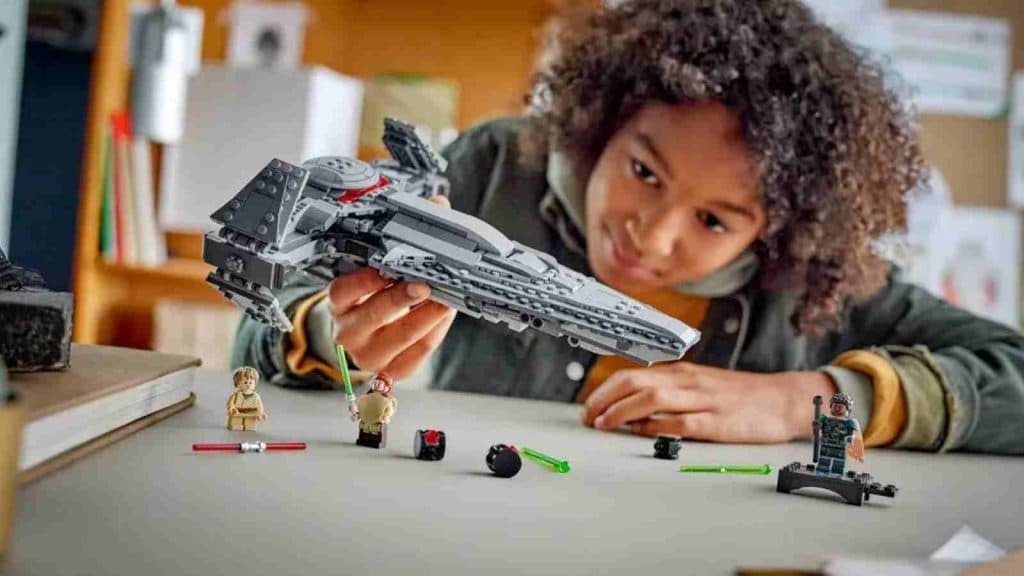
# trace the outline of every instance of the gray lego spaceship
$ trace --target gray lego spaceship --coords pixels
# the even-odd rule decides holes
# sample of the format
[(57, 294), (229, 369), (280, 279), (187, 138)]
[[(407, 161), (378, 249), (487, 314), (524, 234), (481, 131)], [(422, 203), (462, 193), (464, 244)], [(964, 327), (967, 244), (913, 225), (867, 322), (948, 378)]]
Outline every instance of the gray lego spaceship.
[(427, 283), (433, 298), (471, 316), (505, 324), (516, 333), (531, 327), (598, 354), (616, 354), (642, 364), (679, 359), (700, 338), (698, 331), (577, 272), (559, 265), (553, 257), (513, 241), (475, 217), (429, 202), (431, 196), (448, 194), (449, 183), (442, 173), (447, 163), (417, 138), (411, 126), (389, 118), (385, 122), (384, 143), (394, 159), (367, 163), (347, 157), (318, 157), (296, 166), (275, 158), (232, 199), (210, 217), (222, 227), (204, 237), (203, 258), (217, 269), (206, 277), (209, 282), (252, 317), (287, 332), (293, 328), (274, 293), (295, 273), (327, 282), (339, 275), (367, 265), (389, 278)]

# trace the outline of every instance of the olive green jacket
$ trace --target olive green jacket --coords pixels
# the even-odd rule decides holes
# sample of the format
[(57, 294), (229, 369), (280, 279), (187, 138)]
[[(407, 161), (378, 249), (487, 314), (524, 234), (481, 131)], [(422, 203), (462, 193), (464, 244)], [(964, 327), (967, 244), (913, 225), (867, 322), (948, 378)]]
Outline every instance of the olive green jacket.
[[(846, 306), (839, 330), (820, 337), (797, 334), (788, 322), (797, 302), (793, 295), (761, 290), (754, 281), (728, 295), (711, 298), (700, 341), (686, 358), (703, 365), (758, 372), (826, 369), (842, 390), (853, 394), (857, 403), (856, 415), (866, 430), (871, 410), (870, 380), (844, 369), (827, 367), (843, 351), (867, 348), (885, 357), (899, 374), (908, 412), (906, 426), (894, 446), (906, 448), (1024, 454), (1024, 339), (1019, 332), (946, 304), (921, 289), (894, 279), (870, 299)], [(516, 138), (525, 125), (521, 119), (500, 119), (470, 129), (445, 150), (454, 208), (480, 217), (511, 238), (553, 255), (560, 263), (590, 275), (580, 234), (552, 186), (548, 167), (523, 164)], [(433, 360), (433, 388), (572, 402), (597, 358), (591, 353), (534, 330), (513, 333), (502, 326), (459, 315)], [(269, 380), (285, 386), (326, 387), (335, 385), (322, 374), (291, 375), (284, 361), (288, 338), (265, 326), (245, 318), (238, 329), (232, 363), (256, 366)], [(284, 291), (282, 303), (288, 308), (317, 291), (318, 287), (299, 284)], [(310, 341), (331, 338), (321, 316), (319, 326), (308, 334)]]

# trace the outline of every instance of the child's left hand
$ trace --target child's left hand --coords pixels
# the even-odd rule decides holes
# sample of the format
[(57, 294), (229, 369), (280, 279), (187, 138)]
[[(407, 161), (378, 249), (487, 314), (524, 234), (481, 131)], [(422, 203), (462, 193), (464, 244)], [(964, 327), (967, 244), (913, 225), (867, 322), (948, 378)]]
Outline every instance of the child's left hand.
[(826, 374), (819, 372), (788, 372), (765, 374), (706, 367), (681, 361), (656, 367), (622, 370), (612, 375), (586, 399), (582, 418), (585, 425), (604, 430), (613, 430), (628, 424), (632, 433), (647, 436), (668, 434), (707, 441), (761, 443), (782, 442), (810, 435), (813, 416), (813, 395), (829, 397), (836, 391), (835, 385)]

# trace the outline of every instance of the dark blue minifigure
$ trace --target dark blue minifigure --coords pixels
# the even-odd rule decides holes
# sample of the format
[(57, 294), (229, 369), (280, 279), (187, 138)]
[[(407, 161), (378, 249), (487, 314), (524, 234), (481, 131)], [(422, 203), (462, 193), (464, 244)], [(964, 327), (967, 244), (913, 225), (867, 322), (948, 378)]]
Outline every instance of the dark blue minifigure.
[(814, 422), (815, 440), (818, 455), (816, 473), (821, 474), (840, 476), (844, 475), (847, 453), (859, 462), (863, 462), (864, 454), (863, 440), (859, 423), (852, 416), (853, 400), (846, 393), (838, 393), (832, 396), (829, 405), (829, 414), (817, 416)]

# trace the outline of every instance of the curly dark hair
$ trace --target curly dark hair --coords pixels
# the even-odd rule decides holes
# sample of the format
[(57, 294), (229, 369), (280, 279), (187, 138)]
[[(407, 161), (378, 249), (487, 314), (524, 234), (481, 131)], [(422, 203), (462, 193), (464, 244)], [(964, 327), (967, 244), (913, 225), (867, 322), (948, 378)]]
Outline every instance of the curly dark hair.
[(739, 114), (747, 147), (760, 183), (767, 224), (753, 248), (759, 258), (761, 286), (801, 294), (792, 321), (796, 330), (817, 335), (837, 327), (840, 309), (848, 298), (870, 296), (885, 283), (890, 265), (875, 253), (875, 241), (884, 235), (906, 229), (906, 195), (923, 186), (926, 174), (913, 113), (900, 101), (883, 66), (855, 50), (796, 0), (633, 0), (595, 10), (566, 12), (555, 24), (547, 59), (535, 74), (530, 98), (534, 122), (523, 143), (536, 154), (551, 148), (566, 152), (580, 174), (589, 174), (611, 135), (647, 102), (720, 102)]

